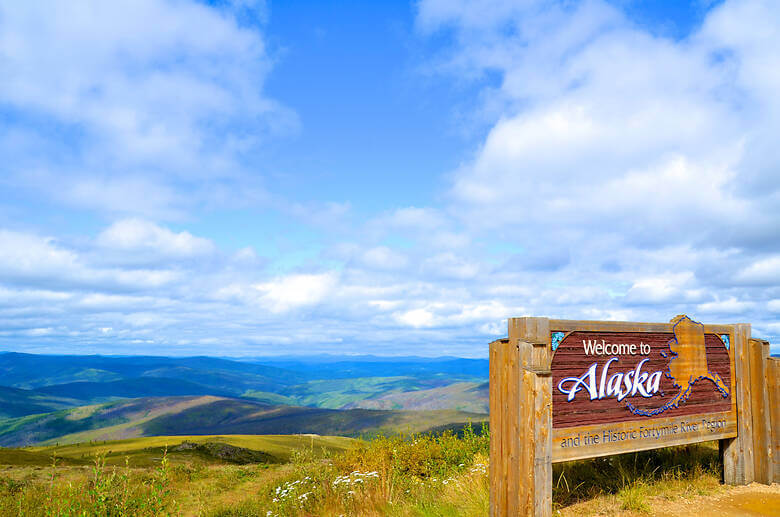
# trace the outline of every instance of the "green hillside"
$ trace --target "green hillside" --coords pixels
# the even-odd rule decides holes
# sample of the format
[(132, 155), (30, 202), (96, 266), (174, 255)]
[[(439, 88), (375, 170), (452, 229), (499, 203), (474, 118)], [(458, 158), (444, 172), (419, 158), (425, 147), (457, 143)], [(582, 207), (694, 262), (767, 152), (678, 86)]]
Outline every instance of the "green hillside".
[(17, 417), (39, 413), (45, 413), (78, 405), (78, 401), (64, 396), (59, 395), (49, 394), (15, 388), (0, 386), (0, 418), (4, 418)]
[(426, 410), (449, 409), (478, 413), (487, 413), (489, 408), (488, 383), (470, 382), (456, 382), (448, 385), (426, 389), (408, 390), (401, 391), (395, 390), (381, 393), (376, 396), (355, 400), (342, 408), (386, 409)]
[(282, 463), (288, 461), (293, 451), (305, 449), (316, 455), (332, 454), (343, 452), (355, 443), (354, 439), (335, 436), (303, 435), (196, 435), (192, 436), (160, 436), (136, 438), (112, 441), (101, 441), (85, 442), (67, 445), (56, 445), (33, 447), (22, 449), (0, 449), (0, 464), (21, 465), (50, 465), (54, 454), (63, 464), (84, 464), (99, 456), (104, 457), (107, 465), (124, 465), (126, 458), (131, 466), (149, 466), (159, 463), (164, 451), (172, 462), (179, 463), (194, 461), (217, 464), (230, 462), (197, 449), (193, 446), (227, 446), (260, 453), (265, 456), (263, 463)]
[(285, 360), (268, 365), (255, 361), (243, 361), (205, 357), (155, 357), (55, 356), (0, 352), (0, 383), (7, 390), (0, 393), (0, 418), (32, 415), (72, 407), (131, 398), (210, 395), (224, 397), (242, 397), (273, 405), (309, 406), (330, 409), (354, 408), (377, 409), (463, 409), (479, 412), (484, 411), (483, 397), (477, 392), (468, 392), (460, 383), (483, 383), (486, 361), (448, 358), (435, 359), (415, 358), (354, 358), (350, 360), (315, 358), (308, 362)]
[(366, 409), (336, 410), (306, 407), (276, 406), (250, 400), (209, 396), (196, 397), (158, 397), (135, 399), (81, 407), (45, 414), (0, 420), (0, 446), (23, 446), (35, 444), (68, 444), (101, 440), (113, 440), (151, 436), (177, 435), (268, 434), (311, 434), (357, 436), (364, 434), (407, 432), (418, 432), (451, 424), (484, 420), (486, 415), (451, 410), (417, 411), (386, 411)]
[(90, 402), (107, 401), (102, 399), (151, 397), (158, 396), (214, 395), (223, 396), (229, 396), (233, 395), (232, 391), (212, 388), (183, 379), (174, 379), (162, 377), (139, 377), (105, 382), (76, 382), (53, 385), (37, 388), (35, 392), (47, 395), (63, 397)]
[[(439, 375), (428, 378), (419, 378), (407, 376), (383, 377), (366, 377), (331, 379), (318, 379), (280, 389), (279, 394), (283, 399), (285, 404), (316, 407), (332, 409), (340, 409), (361, 401), (392, 393), (397, 394), (408, 392), (414, 392), (450, 385), (455, 380)], [(268, 393), (253, 391), (247, 391), (242, 396), (262, 400), (272, 400)]]
[[(11, 448), (0, 448), (0, 465), (27, 466), (33, 466), (38, 467), (51, 466), (53, 463), (52, 452), (44, 450), (37, 451)], [(83, 465), (89, 463), (89, 461), (75, 458), (65, 458), (57, 462), (59, 465)]]
[(237, 394), (248, 389), (264, 389), (301, 383), (305, 381), (305, 377), (295, 372), (272, 366), (210, 357), (171, 357), (137, 356), (128, 357), (39, 355), (18, 353), (0, 353), (0, 383), (6, 386), (31, 389), (54, 385), (78, 382), (109, 382), (142, 377), (162, 377), (170, 379), (178, 379)]

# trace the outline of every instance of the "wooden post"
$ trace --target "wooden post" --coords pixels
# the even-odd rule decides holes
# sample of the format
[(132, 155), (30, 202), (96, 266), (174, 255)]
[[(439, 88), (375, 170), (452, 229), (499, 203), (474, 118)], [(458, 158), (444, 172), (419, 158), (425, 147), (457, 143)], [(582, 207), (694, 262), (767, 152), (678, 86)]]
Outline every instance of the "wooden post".
[(750, 356), (749, 352), (751, 328), (750, 324), (735, 324), (733, 334), (734, 360), (735, 364), (734, 381), (738, 420), (738, 436), (733, 439), (724, 440), (721, 449), (723, 451), (724, 483), (734, 485), (744, 485), (754, 482), (753, 425), (750, 401)]
[(489, 467), (490, 489), (490, 517), (513, 514), (518, 515), (519, 456), (517, 449), (517, 442), (513, 439), (520, 431), (520, 410), (519, 391), (520, 385), (519, 358), (519, 348), (507, 339), (491, 342), (489, 354), (490, 382), (489, 386), (490, 424), (490, 460)]
[(770, 450), (771, 456), (770, 466), (773, 464), (771, 482), (780, 483), (780, 358), (769, 357), (767, 360), (767, 387), (770, 412), (771, 442)]
[(550, 371), (549, 328), (546, 318), (517, 318), (509, 320), (509, 339), (495, 341), (490, 344), (490, 420), (491, 434), (490, 457), (490, 517), (500, 517), (522, 515), (547, 517), (552, 515), (552, 390)]
[(752, 431), (754, 462), (754, 480), (759, 483), (772, 484), (773, 470), (771, 444), (771, 433), (769, 396), (767, 382), (769, 350), (769, 342), (757, 339), (750, 339), (750, 349), (749, 353), (750, 367), (750, 401), (752, 417)]

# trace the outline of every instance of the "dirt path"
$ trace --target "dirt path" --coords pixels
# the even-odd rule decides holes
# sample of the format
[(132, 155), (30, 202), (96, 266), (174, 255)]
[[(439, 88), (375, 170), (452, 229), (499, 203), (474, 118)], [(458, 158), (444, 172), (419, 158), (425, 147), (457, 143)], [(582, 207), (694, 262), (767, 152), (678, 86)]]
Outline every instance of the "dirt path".
[(617, 496), (604, 496), (570, 506), (561, 510), (558, 515), (562, 517), (586, 517), (603, 516), (642, 517), (652, 516), (661, 517), (780, 517), (780, 484), (776, 483), (770, 486), (754, 483), (748, 486), (730, 487), (721, 485), (716, 492), (708, 495), (667, 497), (661, 496), (652, 496), (645, 499), (646, 505), (649, 511), (643, 512), (625, 510), (621, 509), (622, 503)]
[(780, 484), (776, 483), (770, 486), (754, 483), (747, 486), (733, 487), (713, 496), (702, 496), (690, 499), (667, 502), (651, 514), (660, 517), (700, 517), (704, 515), (714, 515), (726, 517), (780, 517)]

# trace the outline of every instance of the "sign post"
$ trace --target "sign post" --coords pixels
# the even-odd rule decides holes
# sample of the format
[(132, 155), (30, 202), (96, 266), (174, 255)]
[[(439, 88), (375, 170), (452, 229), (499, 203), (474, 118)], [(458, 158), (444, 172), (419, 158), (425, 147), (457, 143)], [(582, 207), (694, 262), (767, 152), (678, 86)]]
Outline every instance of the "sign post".
[(704, 325), (681, 314), (667, 323), (600, 322), (526, 318), (509, 318), (508, 338), (490, 344), (490, 450), (491, 516), (530, 515), (547, 516), (552, 514), (552, 463), (714, 440), (720, 440), (724, 466), (724, 481), (730, 484), (771, 483), (778, 468), (777, 439), (780, 429), (777, 414), (776, 361), (768, 359), (769, 343), (750, 338), (750, 324)]

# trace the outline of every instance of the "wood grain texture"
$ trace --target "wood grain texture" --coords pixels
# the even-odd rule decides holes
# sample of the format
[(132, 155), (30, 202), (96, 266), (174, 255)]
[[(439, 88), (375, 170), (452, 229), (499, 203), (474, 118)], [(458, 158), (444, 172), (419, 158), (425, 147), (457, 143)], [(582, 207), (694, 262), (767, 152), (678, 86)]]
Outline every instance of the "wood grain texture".
[(517, 482), (520, 486), (519, 491), (518, 515), (533, 515), (534, 508), (536, 483), (535, 474), (535, 456), (536, 450), (534, 426), (535, 388), (535, 373), (528, 368), (532, 366), (532, 344), (521, 341), (518, 344), (520, 350), (522, 369), (521, 374), (522, 382), (520, 383), (521, 401), (520, 413), (521, 419), (521, 426), (515, 442), (520, 452), (520, 468)]
[[(547, 517), (552, 515), (552, 378), (550, 374), (535, 372), (534, 377), (534, 407), (533, 424), (535, 453), (534, 462), (534, 515), (538, 517)], [(549, 365), (549, 347), (541, 347), (534, 345), (534, 361), (539, 361), (539, 363)]]
[[(738, 429), (734, 354), (734, 347), (728, 350), (719, 336), (725, 334), (734, 342), (736, 329), (734, 325), (702, 325), (680, 316), (667, 323), (601, 322), (562, 320), (549, 320), (550, 332), (562, 331), (566, 334), (551, 359), (553, 398), (553, 461), (558, 462), (712, 440), (722, 440), (723, 456), (732, 458), (726, 462), (734, 467), (739, 464), (736, 440)], [(600, 333), (607, 343), (645, 344), (651, 346), (649, 355), (626, 354), (610, 365), (609, 375), (627, 372), (644, 358), (648, 359), (641, 371), (664, 371), (670, 375), (669, 357), (679, 360), (675, 373), (679, 376), (696, 375), (702, 378), (690, 383), (689, 394), (680, 399), (679, 404), (651, 417), (640, 415), (626, 409), (625, 402), (631, 402), (633, 407), (648, 412), (654, 408), (661, 408), (680, 391), (671, 377), (664, 374), (660, 383), (660, 393), (648, 398), (637, 395), (625, 398), (621, 404), (614, 397), (591, 401), (587, 394), (576, 394), (575, 398), (582, 396), (583, 403), (574, 404), (556, 387), (564, 377), (580, 377), (595, 361), (601, 365), (613, 355), (584, 355), (582, 339), (595, 339), (595, 333)], [(678, 425), (678, 432), (665, 435), (659, 439), (631, 439), (585, 444), (584, 437), (612, 431), (618, 433), (641, 433), (653, 428), (663, 428)], [(578, 436), (581, 441), (575, 445), (571, 441)], [(682, 321), (683, 330), (675, 328)], [(568, 448), (564, 441), (570, 439)], [(684, 347), (680, 343), (694, 346)]]
[(738, 480), (737, 467), (740, 462), (741, 446), (740, 440), (735, 437), (727, 439), (721, 439), (719, 443), (719, 448), (720, 456), (723, 466), (723, 475), (722, 480), (725, 484), (734, 485), (738, 484)]
[[(645, 421), (651, 418), (634, 413), (627, 408), (628, 403), (643, 411), (649, 411), (662, 407), (676, 396), (682, 388), (674, 386), (681, 380), (669, 376), (671, 352), (669, 342), (673, 340), (674, 334), (670, 332), (594, 332), (574, 331), (561, 342), (552, 360), (553, 410), (553, 428), (571, 427), (599, 423), (612, 423), (630, 421)], [(632, 372), (639, 360), (648, 359), (642, 368), (643, 372), (664, 371), (660, 384), (661, 393), (647, 399), (638, 393), (620, 402), (613, 398), (592, 401), (584, 390), (578, 393), (572, 401), (557, 387), (564, 378), (583, 375), (594, 361), (599, 364), (597, 381), (604, 363), (611, 357), (618, 357), (618, 361), (610, 365), (609, 374)], [(731, 380), (731, 358), (719, 336), (705, 333), (702, 352), (696, 356), (696, 377), (712, 372), (717, 374), (730, 392), (725, 398), (710, 378), (703, 378), (690, 386), (690, 396), (677, 407), (665, 410), (661, 415), (668, 417), (725, 411), (732, 409)], [(650, 355), (585, 355), (582, 341), (601, 341), (602, 338), (608, 343), (639, 345), (643, 343), (650, 346)], [(679, 363), (679, 359), (671, 363)]]
[(771, 481), (775, 483), (780, 483), (780, 358), (771, 357), (767, 359), (767, 383), (768, 399), (770, 410), (771, 446), (770, 446), (772, 469), (773, 476)]
[(763, 340), (750, 338), (749, 343), (750, 377), (750, 400), (752, 417), (754, 464), (754, 474), (756, 482), (767, 484), (771, 484), (773, 466), (770, 462), (771, 454), (771, 442), (770, 411), (767, 387), (767, 375), (769, 351), (769, 343)]
[(523, 497), (521, 479), (522, 460), (520, 446), (524, 430), (522, 423), (523, 404), (521, 400), (522, 360), (519, 348), (515, 342), (507, 339), (492, 342), (490, 346), (490, 417), (491, 433), (489, 474), (490, 480), (490, 516), (522, 515), (520, 504)]
[(751, 328), (750, 324), (735, 324), (732, 342), (735, 366), (735, 397), (738, 410), (738, 433), (736, 444), (737, 449), (734, 454), (723, 461), (731, 460), (736, 462), (733, 467), (729, 466), (728, 470), (733, 472), (733, 479), (726, 479), (726, 483), (741, 485), (748, 484), (754, 481), (754, 461), (752, 432), (753, 428), (750, 393), (750, 365), (749, 352)]
[[(597, 424), (572, 428), (553, 429), (552, 452), (552, 462), (569, 461), (624, 453), (735, 437), (737, 433), (737, 423), (731, 411), (700, 415), (653, 419), (651, 422), (623, 422), (612, 424)], [(585, 445), (584, 440), (585, 435), (598, 437), (598, 443)], [(703, 419), (710, 422), (723, 422), (722, 426), (708, 428), (702, 424)], [(563, 446), (570, 438), (579, 437), (579, 445)], [(652, 429), (666, 430), (661, 438), (654, 437)], [(605, 441), (605, 433), (612, 438)], [(676, 425), (677, 431), (673, 431)]]
[[(542, 373), (546, 364), (549, 370), (549, 329), (545, 319), (519, 318), (509, 320), (509, 338), (490, 343), (490, 418), (491, 432), (490, 455), (490, 516), (527, 515), (548, 516), (552, 515), (552, 432), (551, 377)], [(520, 338), (526, 335), (540, 337), (540, 332), (546, 333), (545, 342), (533, 343)]]
[(512, 450), (512, 442), (506, 438), (518, 427), (512, 425), (513, 418), (517, 418), (517, 410), (518, 402), (515, 391), (510, 388), (517, 375), (517, 370), (514, 366), (517, 354), (512, 349), (508, 339), (493, 341), (490, 346), (490, 424), (491, 432), (489, 473), (491, 486), (490, 503), (491, 515), (501, 515), (502, 509), (509, 507), (509, 483), (510, 471), (518, 458), (516, 452)]
[[(625, 322), (576, 320), (564, 320), (550, 319), (549, 322), (550, 331), (595, 331), (618, 332), (672, 332), (672, 323)], [(733, 329), (733, 325), (726, 325), (704, 324), (704, 333), (713, 333), (718, 334), (731, 332)]]
[(549, 318), (535, 317), (522, 317), (520, 318), (510, 318), (508, 322), (510, 339), (514, 337), (519, 340), (532, 344), (549, 344), (550, 334)]
[(497, 340), (490, 343), (489, 348), (489, 424), (491, 431), (489, 450), (489, 474), (490, 492), (489, 511), (491, 516), (497, 515), (497, 510), (503, 503), (503, 496), (505, 492), (500, 474), (502, 470), (504, 453), (499, 433), (503, 425), (504, 409), (500, 403), (500, 391), (505, 382), (503, 374), (502, 349), (509, 340)]

